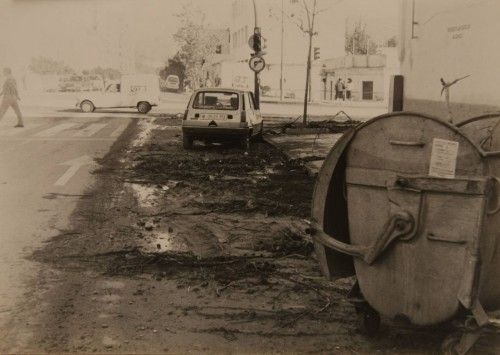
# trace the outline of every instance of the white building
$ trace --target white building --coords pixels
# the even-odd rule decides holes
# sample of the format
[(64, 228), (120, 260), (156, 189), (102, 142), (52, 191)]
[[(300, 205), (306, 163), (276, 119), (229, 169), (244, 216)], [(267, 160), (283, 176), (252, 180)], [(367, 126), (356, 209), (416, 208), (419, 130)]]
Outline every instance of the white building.
[[(294, 98), (303, 97), (305, 88), (306, 67), (308, 44), (308, 38), (297, 26), (294, 22), (302, 16), (302, 8), (300, 4), (289, 0), (277, 1), (264, 1), (257, 0), (257, 9), (258, 23), (262, 33), (265, 54), (266, 67), (260, 74), (261, 87), (265, 88), (263, 95), (280, 97), (280, 78), (283, 77), (283, 92), (285, 97)], [(253, 32), (255, 24), (254, 11), (252, 0), (234, 0), (232, 4), (232, 21), (230, 31), (229, 55), (220, 57), (210, 64), (212, 71), (220, 77), (220, 85), (254, 90), (254, 75), (248, 66), (248, 60), (252, 51), (249, 46), (248, 41)], [(330, 8), (318, 15), (316, 30), (319, 34), (314, 37), (313, 47), (319, 47), (321, 57), (328, 57), (344, 55), (344, 21), (327, 21), (334, 9)], [(319, 63), (313, 63), (312, 77), (317, 77), (321, 68)], [(313, 87), (312, 98), (320, 97), (321, 92)], [(282, 9), (285, 14), (282, 22)]]
[(500, 1), (464, 0), (420, 0), (416, 1), (404, 0), (401, 8), (400, 51), (399, 56), (402, 62), (402, 73), (404, 77), (404, 109), (445, 117), (447, 113), (447, 106), (445, 102), (445, 95), (441, 95), (441, 77), (447, 82), (451, 82), (458, 78), (469, 76), (450, 87), (450, 104), (453, 117), (458, 120), (490, 111), (498, 111), (500, 107), (499, 93), (500, 85), (500, 47), (498, 37), (500, 26), (498, 19), (500, 12)]
[(324, 101), (331, 101), (335, 100), (335, 84), (340, 77), (345, 84), (349, 78), (352, 80), (351, 87), (351, 97), (353, 101), (386, 101), (389, 95), (390, 83), (391, 77), (400, 73), (400, 67), (396, 48), (383, 48), (380, 54), (368, 55), (349, 55), (341, 57), (323, 60), (322, 67), (319, 78), (314, 78), (315, 85), (320, 87), (322, 93), (321, 98)]

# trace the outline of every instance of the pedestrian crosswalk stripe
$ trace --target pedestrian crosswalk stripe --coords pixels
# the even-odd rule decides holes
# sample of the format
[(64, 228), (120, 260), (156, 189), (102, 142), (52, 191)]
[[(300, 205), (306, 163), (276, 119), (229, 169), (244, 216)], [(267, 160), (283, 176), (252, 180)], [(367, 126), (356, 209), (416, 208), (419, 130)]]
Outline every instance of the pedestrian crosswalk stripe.
[(15, 128), (11, 126), (10, 128), (0, 130), (0, 136), (11, 136), (20, 135), (24, 133), (26, 133), (26, 131), (34, 129), (39, 127), (42, 126), (42, 123), (31, 123), (29, 124), (25, 124), (25, 128)]
[(108, 125), (106, 124), (98, 123), (94, 123), (80, 130), (76, 131), (73, 135), (73, 137), (89, 137), (97, 133), (105, 127)]
[(127, 128), (128, 124), (120, 124), (112, 133), (111, 131), (110, 137), (117, 137)]
[(34, 135), (36, 137), (51, 137), (61, 132), (69, 129), (72, 128), (78, 124), (76, 123), (63, 123), (42, 131)]

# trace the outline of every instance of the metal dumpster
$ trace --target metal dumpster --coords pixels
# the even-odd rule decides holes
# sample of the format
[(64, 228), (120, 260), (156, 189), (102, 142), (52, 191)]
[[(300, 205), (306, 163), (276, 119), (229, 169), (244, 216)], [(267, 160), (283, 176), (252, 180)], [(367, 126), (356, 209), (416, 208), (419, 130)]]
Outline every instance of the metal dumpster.
[(344, 134), (328, 155), (317, 178), (312, 205), (312, 229), (316, 252), (323, 273), (329, 278), (356, 275), (357, 283), (354, 289), (368, 306), (368, 319), (378, 327), (378, 314), (418, 325), (432, 325), (452, 319), (461, 310), (469, 310), (481, 325), (488, 321), (484, 309), (498, 308), (500, 301), (500, 115), (490, 115), (473, 118), (455, 126), (441, 119), (414, 113), (401, 112), (377, 117)]

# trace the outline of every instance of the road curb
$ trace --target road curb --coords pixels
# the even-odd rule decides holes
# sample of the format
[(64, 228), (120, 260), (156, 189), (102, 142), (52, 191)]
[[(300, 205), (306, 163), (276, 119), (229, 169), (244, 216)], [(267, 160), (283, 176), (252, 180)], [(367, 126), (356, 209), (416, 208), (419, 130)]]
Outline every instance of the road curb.
[[(292, 155), (285, 149), (272, 139), (272, 136), (263, 136), (263, 140), (274, 147), (283, 154), (290, 160), (297, 160), (298, 158)], [(309, 177), (314, 178), (318, 175), (319, 171), (313, 164), (310, 164), (313, 162), (307, 162), (303, 164), (303, 165), (306, 170)]]

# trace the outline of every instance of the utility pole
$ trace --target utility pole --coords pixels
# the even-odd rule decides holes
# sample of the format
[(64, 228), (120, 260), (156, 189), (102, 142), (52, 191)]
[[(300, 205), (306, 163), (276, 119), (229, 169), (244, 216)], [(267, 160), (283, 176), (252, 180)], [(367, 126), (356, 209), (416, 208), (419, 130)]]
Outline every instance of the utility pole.
[(283, 89), (283, 68), (284, 48), (284, 0), (282, 0), (281, 3), (281, 48), (280, 69), (280, 101), (283, 101), (284, 96)]
[(309, 43), (307, 63), (306, 74), (306, 79), (304, 100), (303, 121), (304, 127), (307, 123), (307, 115), (309, 92), (310, 80), (311, 70), (311, 66), (312, 44), (313, 36), (315, 35), (314, 28), (316, 14), (316, 4), (317, 0), (314, 0), (312, 12), (306, 6), (308, 25), (308, 30), (304, 32), (308, 34), (309, 39)]
[[(256, 109), (259, 110), (260, 108), (260, 81), (259, 74), (256, 70), (254, 73), (254, 95), (256, 103)], [(253, 0), (254, 16), (255, 23), (254, 24), (254, 38), (258, 37), (259, 42), (258, 46), (260, 47), (260, 38), (261, 34), (260, 29), (258, 26), (258, 18), (257, 11), (256, 0)], [(257, 50), (255, 54), (257, 55)]]

